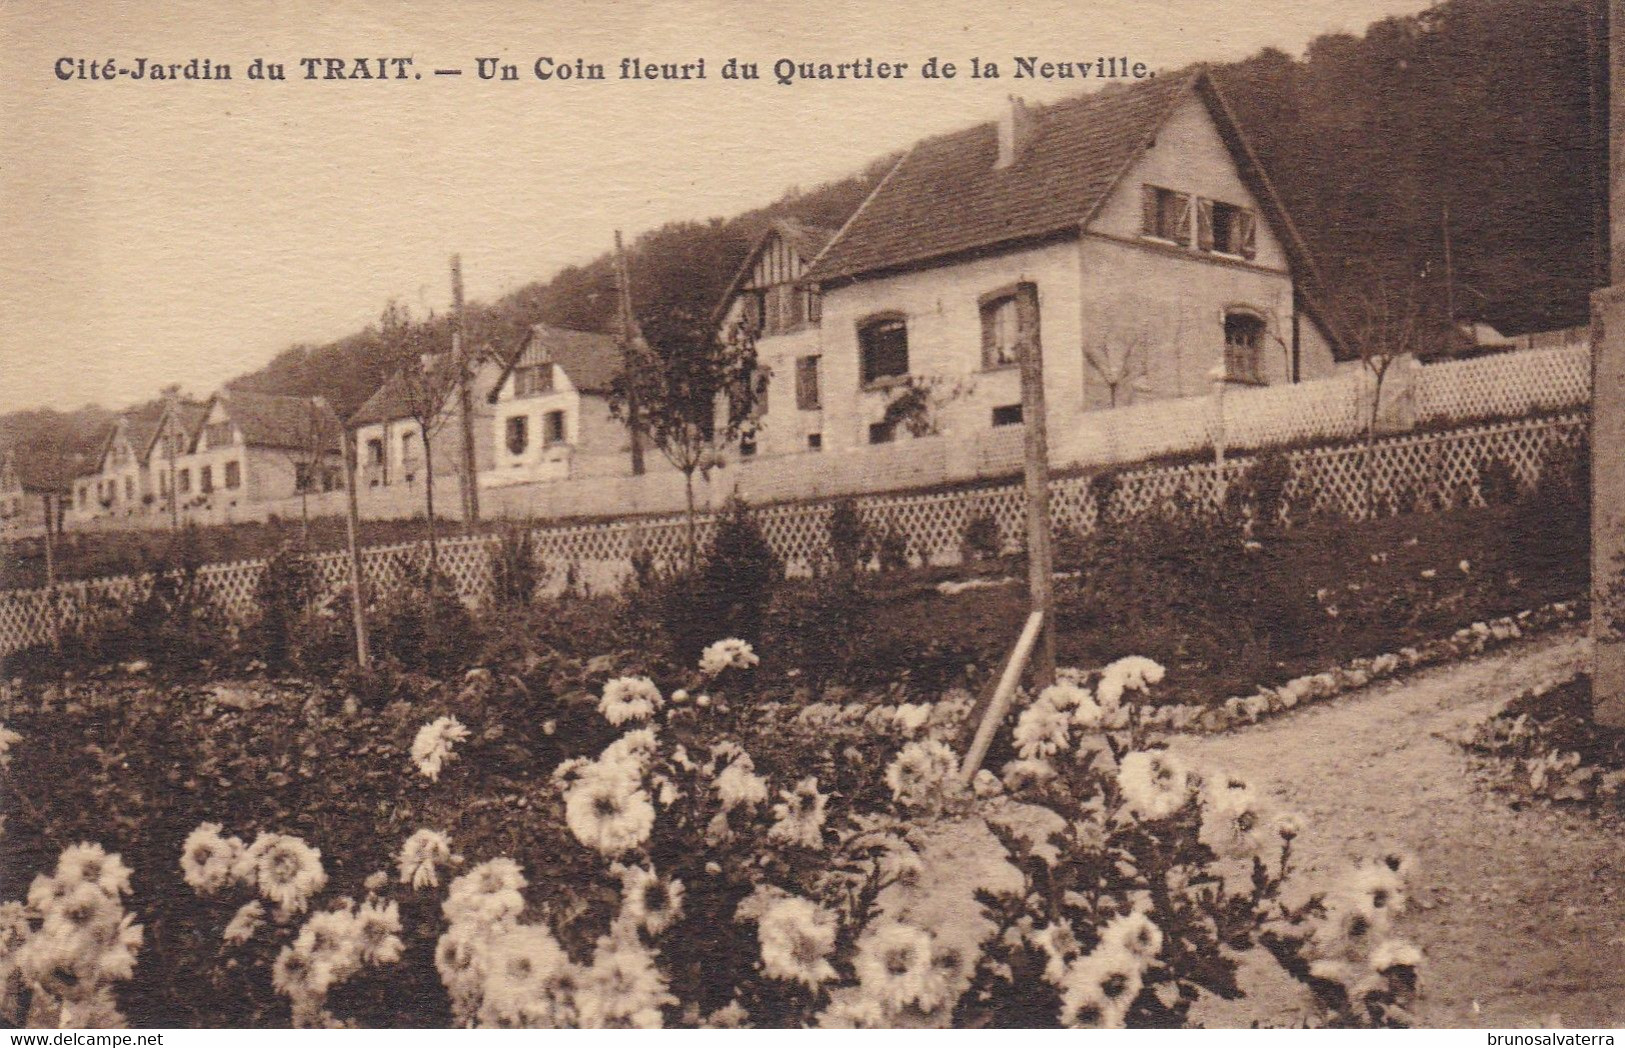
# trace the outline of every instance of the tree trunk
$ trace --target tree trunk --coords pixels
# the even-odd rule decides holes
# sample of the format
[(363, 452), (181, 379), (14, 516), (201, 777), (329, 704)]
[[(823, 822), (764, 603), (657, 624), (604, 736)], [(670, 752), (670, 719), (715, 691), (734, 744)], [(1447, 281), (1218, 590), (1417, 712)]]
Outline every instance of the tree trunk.
[(697, 528), (695, 498), (693, 486), (693, 468), (688, 468), (685, 472), (685, 490), (687, 510), (687, 554), (688, 570), (690, 574), (697, 570)]
[(425, 428), (422, 432), (422, 440), (425, 452), (425, 486), (427, 525), (427, 535), (429, 558), (429, 570), (428, 587), (432, 602), (435, 585), (435, 576), (438, 570), (437, 543), (437, 533), (434, 503), (434, 490), (432, 460), (432, 446)]

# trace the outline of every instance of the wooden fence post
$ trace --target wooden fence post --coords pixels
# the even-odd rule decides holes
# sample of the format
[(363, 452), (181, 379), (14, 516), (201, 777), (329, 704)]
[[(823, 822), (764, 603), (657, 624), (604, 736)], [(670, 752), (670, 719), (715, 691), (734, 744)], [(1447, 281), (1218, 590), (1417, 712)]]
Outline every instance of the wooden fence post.
[(362, 568), (358, 540), (359, 521), (358, 498), (356, 487), (356, 433), (347, 429), (342, 438), (342, 457), (344, 462), (347, 497), (347, 534), (351, 599), (358, 667), (366, 668), (370, 662), (369, 642), (363, 587)]

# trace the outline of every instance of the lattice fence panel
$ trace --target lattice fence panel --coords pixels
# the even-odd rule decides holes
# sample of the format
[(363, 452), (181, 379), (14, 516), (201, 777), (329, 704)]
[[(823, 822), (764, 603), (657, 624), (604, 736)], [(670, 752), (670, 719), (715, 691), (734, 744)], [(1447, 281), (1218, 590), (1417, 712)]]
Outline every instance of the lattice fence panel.
[[(1557, 450), (1581, 447), (1589, 429), (1585, 412), (1471, 427), (1439, 433), (1384, 438), (1368, 450), (1363, 444), (1288, 453), (1283, 517), (1290, 520), (1304, 511), (1362, 519), (1409, 510), (1485, 504), (1484, 471), (1490, 462), (1503, 463), (1509, 476), (1526, 489), (1535, 485)], [(531, 534), (543, 591), (612, 591), (627, 580), (634, 556), (646, 556), (658, 570), (682, 565), (688, 546), (688, 522), (679, 515), (533, 529)], [(1059, 477), (1052, 483), (1051, 506), (1056, 532), (1086, 534), (1099, 526), (1102, 495), (1108, 520), (1120, 521), (1151, 512), (1212, 507), (1254, 463), (1254, 456), (1239, 456), (1219, 467), (1212, 463), (1114, 470), (1109, 485), (1096, 485), (1088, 474)], [(869, 496), (851, 500), (859, 518), (873, 536), (891, 532), (904, 537), (914, 563), (958, 562), (967, 525), (984, 514), (996, 521), (1005, 550), (1019, 550), (1025, 542), (1025, 503), (1019, 483), (939, 492)], [(53, 624), (64, 632), (138, 603), (150, 590), (153, 578), (125, 576), (61, 584), (52, 595), (41, 589), (0, 593), (0, 655), (51, 640)], [(804, 574), (828, 554), (828, 526), (836, 501), (768, 506), (757, 515), (766, 540), (792, 573)], [(494, 595), (493, 558), (502, 539), (494, 536), (452, 537), (439, 543), (439, 568), (466, 603), (486, 604)], [(231, 621), (241, 625), (252, 616), (264, 561), (202, 567), (196, 582)], [(428, 564), (425, 543), (410, 543), (363, 550), (363, 580), (375, 594), (414, 584)], [(329, 591), (348, 585), (349, 555), (339, 552), (313, 557), (316, 579)], [(696, 523), (696, 541), (702, 550), (715, 536), (716, 520), (706, 515)]]
[(1471, 360), (1449, 362), (1421, 367), (1417, 382), (1417, 406), (1420, 419), (1446, 421), (1516, 415), (1563, 409), (1588, 402), (1590, 395), (1590, 346), (1579, 345), (1552, 349), (1500, 354)]

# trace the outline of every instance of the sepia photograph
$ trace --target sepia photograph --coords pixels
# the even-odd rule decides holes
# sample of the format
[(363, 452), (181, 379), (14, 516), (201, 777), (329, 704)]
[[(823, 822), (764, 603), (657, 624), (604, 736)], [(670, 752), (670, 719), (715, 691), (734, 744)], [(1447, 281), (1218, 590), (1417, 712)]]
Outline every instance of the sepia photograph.
[(13, 1045), (189, 1045), (197, 1030), (462, 1031), (498, 1029), (1447, 1030), (1464, 1045), (1609, 1045), (1625, 1023), (1625, 85), (1625, 0), (897, 0), (558, 0), (0, 2), (0, 1025)]

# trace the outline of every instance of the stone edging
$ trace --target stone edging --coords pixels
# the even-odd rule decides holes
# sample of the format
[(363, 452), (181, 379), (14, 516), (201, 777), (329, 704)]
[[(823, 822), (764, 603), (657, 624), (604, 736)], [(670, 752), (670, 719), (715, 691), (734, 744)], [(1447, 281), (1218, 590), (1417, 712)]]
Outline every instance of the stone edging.
[(1511, 616), (1476, 622), (1449, 635), (1391, 653), (1356, 659), (1339, 668), (1296, 678), (1277, 687), (1266, 687), (1251, 695), (1231, 697), (1216, 705), (1175, 704), (1143, 707), (1138, 711), (1142, 725), (1182, 733), (1211, 733), (1260, 722), (1264, 719), (1309, 704), (1325, 701), (1410, 670), (1444, 663), (1486, 652), (1521, 638), (1575, 621), (1580, 615), (1575, 601), (1552, 603)]

